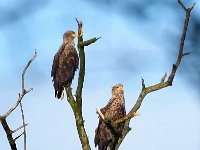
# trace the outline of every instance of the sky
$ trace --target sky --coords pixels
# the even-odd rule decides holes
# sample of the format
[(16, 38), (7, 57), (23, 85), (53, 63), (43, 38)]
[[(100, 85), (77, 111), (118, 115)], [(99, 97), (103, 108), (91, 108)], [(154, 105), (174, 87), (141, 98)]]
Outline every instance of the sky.
[[(95, 150), (93, 139), (95, 130), (98, 124), (98, 117), (96, 113), (96, 108), (100, 108), (105, 106), (111, 97), (111, 87), (121, 82), (124, 86), (127, 112), (133, 107), (141, 90), (141, 77), (145, 80), (146, 87), (158, 83), (161, 79), (165, 72), (170, 73), (172, 65), (176, 59), (184, 18), (184, 12), (175, 0), (145, 0), (141, 1), (137, 0), (116, 1), (110, 0), (76, 0), (72, 1), (68, 0), (0, 0), (0, 6), (0, 115), (4, 114), (8, 109), (14, 105), (21, 90), (21, 74), (27, 62), (33, 56), (35, 48), (39, 54), (27, 71), (25, 82), (25, 89), (33, 88), (33, 91), (26, 95), (23, 100), (23, 104), (27, 125), (27, 149), (32, 150), (58, 150), (67, 149), (80, 150), (81, 146), (76, 129), (73, 113), (66, 99), (61, 101), (54, 98), (54, 89), (50, 75), (53, 58), (59, 47), (62, 41), (63, 33), (68, 30), (72, 30), (77, 31), (77, 25), (75, 17), (83, 21), (83, 38), (86, 40), (95, 37), (102, 37), (97, 42), (85, 48), (86, 58), (86, 70), (83, 94), (83, 112), (85, 123), (85, 127), (89, 137), (91, 148)], [(191, 15), (191, 20), (185, 47), (185, 51), (192, 51), (191, 55), (184, 57), (173, 82), (173, 86), (151, 93), (146, 96), (139, 111), (141, 115), (132, 119), (130, 125), (132, 129), (125, 139), (119, 150), (129, 150), (133, 149), (142, 150), (146, 149), (151, 150), (166, 150), (170, 149), (195, 150), (199, 150), (200, 146), (200, 103), (199, 86), (200, 76), (199, 57), (200, 59), (199, 44), (200, 22), (198, 15), (200, 12), (200, 1), (196, 0), (196, 5)], [(19, 127), (22, 123), (19, 107), (6, 119), (12, 129)], [(5, 150), (10, 149), (6, 136), (2, 127), (0, 127), (0, 149)], [(17, 140), (17, 149), (23, 149), (23, 137)], [(77, 72), (72, 86), (75, 90), (77, 83)], [(192, 5), (193, 1), (184, 2), (188, 7)], [(14, 134), (14, 136), (19, 136), (20, 132)]]

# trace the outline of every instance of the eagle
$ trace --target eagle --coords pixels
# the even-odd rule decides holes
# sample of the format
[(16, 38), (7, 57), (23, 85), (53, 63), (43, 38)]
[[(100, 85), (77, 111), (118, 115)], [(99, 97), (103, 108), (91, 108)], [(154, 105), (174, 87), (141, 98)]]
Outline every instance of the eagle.
[[(104, 116), (106, 118), (110, 119), (111, 121), (115, 121), (125, 116), (126, 115), (125, 104), (124, 93), (123, 86), (122, 84), (118, 84), (112, 87), (112, 96), (107, 105), (99, 110), (101, 111), (101, 112)], [(98, 150), (105, 150), (110, 149), (108, 150), (113, 150), (116, 143), (113, 143), (112, 141), (112, 137), (117, 135), (113, 135), (112, 133), (105, 123), (100, 119), (99, 118), (99, 123), (97, 128), (95, 131), (95, 139), (94, 137), (95, 148), (98, 144)], [(118, 139), (122, 134), (122, 132), (124, 127), (124, 123), (120, 123), (118, 127), (117, 133)]]
[(57, 99), (61, 98), (62, 93), (64, 89), (64, 87), (66, 87), (70, 86), (74, 77), (75, 73), (75, 72), (78, 68), (79, 63), (79, 59), (78, 54), (75, 47), (74, 38), (79, 36), (73, 31), (68, 31), (64, 33), (63, 37), (63, 41), (57, 53), (55, 54), (52, 67), (51, 73), (51, 77), (53, 77), (53, 80), (52, 80), (55, 91), (55, 97), (59, 98)]

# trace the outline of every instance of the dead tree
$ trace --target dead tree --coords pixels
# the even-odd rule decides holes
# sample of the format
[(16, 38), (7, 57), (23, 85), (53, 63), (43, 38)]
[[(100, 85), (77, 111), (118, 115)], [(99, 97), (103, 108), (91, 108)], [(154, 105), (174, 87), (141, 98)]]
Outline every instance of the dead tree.
[[(23, 135), (24, 135), (24, 150), (26, 150), (26, 126), (29, 125), (25, 123), (25, 120), (24, 113), (22, 105), (22, 101), (25, 95), (32, 91), (33, 89), (31, 88), (27, 90), (25, 88), (25, 74), (28, 68), (33, 61), (36, 57), (37, 55), (36, 50), (34, 55), (29, 61), (25, 67), (22, 73), (22, 89), (21, 93), (18, 94), (18, 99), (16, 103), (6, 112), (2, 115), (0, 117), (0, 123), (1, 123), (4, 130), (6, 134), (7, 138), (7, 139), (12, 150), (17, 150), (16, 140)], [(20, 107), (20, 108), (22, 116), (22, 126), (21, 126), (14, 130), (11, 130), (6, 120), (11, 114), (19, 105)], [(18, 136), (14, 138), (13, 135), (13, 133), (15, 133), (19, 131), (21, 129), (23, 129), (23, 132)]]
[[(143, 101), (146, 95), (150, 93), (167, 87), (172, 86), (173, 81), (174, 77), (183, 57), (190, 54), (189, 52), (185, 52), (183, 51), (184, 47), (184, 43), (186, 38), (186, 35), (190, 17), (190, 14), (195, 4), (191, 7), (190, 8), (186, 8), (183, 4), (181, 0), (178, 0), (178, 2), (182, 8), (185, 12), (186, 13), (185, 18), (183, 30), (180, 42), (177, 59), (175, 63), (173, 66), (168, 78), (167, 77), (167, 73), (164, 74), (159, 83), (156, 84), (148, 87), (146, 87), (144, 80), (143, 78), (142, 81), (142, 88), (139, 96), (135, 104), (126, 116), (113, 122), (107, 118), (105, 118), (103, 114), (97, 108), (97, 112), (102, 120), (107, 126), (111, 131), (117, 131), (117, 127), (119, 123), (125, 122), (125, 126), (123, 130), (122, 136), (116, 138), (113, 134), (113, 142), (118, 144), (115, 145), (114, 150), (118, 150), (119, 146), (120, 146), (124, 139), (131, 129), (129, 126), (130, 122), (130, 121), (133, 117), (138, 115), (137, 111), (140, 108)], [(80, 64), (80, 68), (78, 80), (78, 84), (76, 90), (75, 96), (73, 96), (71, 87), (67, 87), (65, 88), (67, 95), (67, 99), (73, 111), (76, 123), (77, 129), (82, 146), (82, 150), (89, 150), (91, 149), (86, 131), (84, 127), (84, 121), (82, 113), (82, 90), (84, 81), (85, 71), (85, 56), (84, 47), (89, 45), (97, 41), (98, 39), (99, 38), (95, 38), (85, 41), (83, 41), (83, 36), (84, 35), (80, 36), (83, 32), (82, 31), (82, 22), (81, 22), (77, 20), (78, 26), (78, 34), (79, 32), (78, 45), (77, 45), (79, 52)]]
[(129, 126), (130, 122), (131, 119), (135, 116), (137, 116), (137, 112), (141, 106), (142, 103), (146, 95), (150, 93), (167, 87), (172, 86), (173, 80), (175, 76), (177, 70), (180, 64), (183, 57), (190, 54), (189, 52), (184, 52), (184, 45), (190, 17), (190, 14), (195, 5), (195, 2), (190, 8), (186, 8), (182, 2), (181, 0), (178, 0), (178, 2), (182, 8), (185, 12), (185, 17), (182, 35), (181, 38), (178, 52), (178, 56), (175, 64), (173, 64), (172, 69), (168, 78), (167, 79), (167, 74), (166, 72), (162, 78), (161, 78), (160, 82), (154, 85), (147, 87), (145, 85), (144, 79), (142, 79), (142, 88), (138, 98), (135, 104), (126, 116), (113, 122), (112, 122), (103, 116), (103, 114), (98, 110), (97, 112), (102, 120), (103, 121), (104, 121), (107, 126), (110, 130), (117, 130), (116, 128), (119, 123), (125, 122), (125, 126), (123, 130), (122, 136), (119, 138), (115, 138), (117, 137), (113, 136), (113, 142), (115, 142), (117, 143), (115, 148), (114, 149), (114, 150), (118, 150), (119, 147), (122, 142), (131, 129)]
[[(195, 4), (190, 8), (186, 8), (180, 0), (177, 1), (186, 13), (183, 30), (182, 36), (180, 42), (177, 60), (173, 65), (172, 69), (168, 78), (167, 77), (167, 73), (164, 74), (159, 83), (148, 87), (146, 87), (145, 83), (143, 78), (142, 80), (142, 88), (139, 96), (135, 104), (126, 116), (113, 122), (103, 116), (100, 111), (98, 111), (100, 118), (105, 122), (109, 129), (116, 131), (119, 123), (125, 122), (125, 126), (123, 130), (122, 137), (118, 138), (113, 137), (114, 142), (117, 143), (114, 149), (117, 150), (124, 139), (131, 129), (129, 125), (132, 118), (137, 115), (137, 112), (141, 105), (146, 95), (150, 93), (167, 87), (172, 85), (174, 77), (183, 57), (191, 53), (188, 52), (184, 53), (184, 44), (191, 12)], [(67, 95), (67, 99), (73, 111), (76, 123), (77, 130), (82, 147), (83, 150), (89, 150), (91, 149), (86, 131), (84, 125), (84, 121), (82, 111), (82, 92), (85, 75), (85, 55), (84, 48), (89, 45), (97, 41), (100, 38), (93, 38), (87, 41), (83, 41), (82, 28), (82, 22), (77, 20), (78, 26), (78, 34), (79, 34), (77, 47), (78, 47), (80, 62), (80, 68), (79, 72), (78, 83), (75, 94), (73, 96), (71, 87), (65, 87)], [(24, 114), (22, 106), (22, 100), (26, 94), (33, 90), (31, 89), (25, 91), (24, 84), (24, 80), (26, 71), (31, 63), (36, 57), (36, 52), (33, 57), (28, 63), (24, 69), (22, 76), (22, 90), (15, 105), (7, 111), (4, 115), (0, 116), (0, 121), (7, 136), (8, 141), (12, 150), (17, 150), (16, 141), (21, 135), (24, 135), (24, 149), (26, 150), (26, 128), (27, 124), (25, 123)], [(23, 125), (15, 130), (11, 130), (6, 120), (6, 118), (20, 105), (22, 115)], [(18, 131), (23, 128), (24, 129), (23, 133), (18, 136), (19, 137), (14, 138), (12, 134)]]

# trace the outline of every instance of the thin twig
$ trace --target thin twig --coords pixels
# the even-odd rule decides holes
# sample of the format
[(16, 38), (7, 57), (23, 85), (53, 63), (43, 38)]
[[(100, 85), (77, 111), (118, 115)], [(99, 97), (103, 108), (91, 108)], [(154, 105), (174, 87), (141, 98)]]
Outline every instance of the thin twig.
[(142, 77), (142, 89), (143, 89), (147, 88), (145, 86), (144, 79)]
[(100, 117), (103, 121), (105, 118), (105, 117), (100, 110), (100, 109), (97, 108), (96, 111), (97, 115), (98, 113)]
[(25, 75), (26, 71), (30, 65), (36, 57), (37, 56), (37, 52), (35, 49), (35, 53), (33, 57), (32, 56), (32, 60), (31, 58), (25, 67), (22, 74), (22, 95), (25, 91), (24, 85), (25, 79)]
[(178, 2), (185, 11), (187, 10), (185, 6), (183, 4), (181, 0), (178, 0)]
[(26, 91), (24, 88), (24, 80), (26, 71), (31, 63), (32, 63), (35, 58), (36, 58), (37, 54), (36, 50), (35, 49), (35, 54), (34, 55), (31, 59), (30, 61), (29, 59), (29, 61), (25, 67), (22, 74), (22, 92), (23, 93), (19, 94), (19, 97), (17, 101), (14, 106), (9, 109), (2, 117), (5, 118), (11, 114), (16, 108), (20, 103), (22, 100), (24, 96), (24, 95), (33, 90), (32, 88)]
[(22, 133), (14, 139), (15, 141), (19, 138), (24, 134), (24, 132)]
[(23, 125), (24, 133), (23, 131), (24, 135), (24, 150), (26, 150), (26, 126), (24, 114), (22, 104), (20, 101), (20, 107), (22, 115)]
[(191, 54), (191, 52), (186, 52), (188, 53), (183, 53), (182, 56), (185, 56)]
[(163, 83), (165, 80), (167, 76), (167, 73), (165, 73), (160, 82)]
[[(24, 125), (21, 126), (12, 131), (12, 133), (14, 133), (22, 129), (23, 127), (24, 129)], [(28, 124), (25, 124), (26, 127)]]

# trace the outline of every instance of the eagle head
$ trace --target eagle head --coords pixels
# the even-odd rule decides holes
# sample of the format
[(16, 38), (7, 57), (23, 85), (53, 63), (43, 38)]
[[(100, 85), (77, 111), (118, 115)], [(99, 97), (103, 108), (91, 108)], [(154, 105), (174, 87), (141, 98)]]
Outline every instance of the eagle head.
[(124, 90), (123, 89), (123, 85), (122, 84), (118, 84), (112, 87), (112, 93), (113, 97), (115, 95), (123, 94)]
[(63, 38), (63, 42), (66, 43), (73, 41), (75, 37), (78, 37), (78, 33), (77, 35), (74, 31), (68, 31), (64, 33)]

